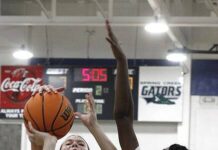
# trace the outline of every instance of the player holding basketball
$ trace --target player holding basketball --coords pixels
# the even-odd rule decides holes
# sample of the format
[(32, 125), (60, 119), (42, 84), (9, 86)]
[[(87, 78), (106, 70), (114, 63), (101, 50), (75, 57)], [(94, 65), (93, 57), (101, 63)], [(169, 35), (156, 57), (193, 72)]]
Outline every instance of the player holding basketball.
[(133, 128), (133, 100), (132, 95), (130, 89), (128, 77), (128, 63), (126, 57), (121, 48), (119, 44), (117, 39), (112, 31), (111, 27), (108, 20), (106, 20), (106, 26), (108, 33), (108, 37), (105, 39), (110, 43), (113, 54), (117, 62), (117, 73), (115, 85), (115, 97), (114, 112), (114, 116), (116, 121), (118, 132), (120, 145), (123, 150), (132, 150), (139, 149), (139, 146), (137, 138)]
[(133, 128), (133, 101), (129, 85), (128, 76), (128, 66), (126, 57), (121, 48), (118, 42), (118, 41), (113, 33), (109, 23), (110, 22), (106, 21), (106, 26), (108, 33), (107, 41), (111, 44), (112, 51), (117, 61), (117, 73), (115, 87), (115, 96), (114, 115), (118, 130), (119, 139), (121, 147), (124, 150), (133, 150), (138, 149), (139, 144)]
[[(88, 114), (82, 114), (78, 112), (75, 112), (75, 115), (80, 118), (83, 123), (89, 130), (95, 138), (101, 149), (106, 150), (116, 150), (115, 146), (112, 143), (104, 133), (99, 124), (98, 123), (94, 106), (95, 106), (94, 99), (91, 93), (87, 94), (86, 94), (85, 98), (87, 99), (86, 103), (87, 109)], [(57, 140), (57, 138), (47, 133), (38, 131), (32, 127), (32, 126), (29, 122), (29, 126), (30, 132), (27, 131), (27, 133), (31, 142), (32, 150), (54, 150)], [(69, 136), (65, 142), (61, 146), (60, 150), (89, 150), (89, 147), (87, 143), (82, 137), (75, 135), (71, 136)], [(38, 91), (42, 92), (44, 90), (49, 91), (47, 92), (52, 91), (52, 87), (44, 86)]]

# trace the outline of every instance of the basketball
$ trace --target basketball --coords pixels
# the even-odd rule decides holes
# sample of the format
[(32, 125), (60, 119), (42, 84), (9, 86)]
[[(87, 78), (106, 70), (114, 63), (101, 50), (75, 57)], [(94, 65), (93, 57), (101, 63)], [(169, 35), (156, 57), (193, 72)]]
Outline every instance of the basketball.
[(28, 129), (28, 121), (30, 121), (31, 122), (33, 127), (39, 131), (46, 132), (50, 133), (50, 134), (55, 136), (59, 139), (66, 135), (71, 128), (74, 121), (74, 113), (73, 115), (74, 110), (69, 101), (68, 98), (58, 93), (50, 92), (51, 93), (45, 92), (43, 93), (38, 93), (30, 98), (25, 105), (24, 110), (23, 117), (24, 115), (24, 122), (27, 129)]

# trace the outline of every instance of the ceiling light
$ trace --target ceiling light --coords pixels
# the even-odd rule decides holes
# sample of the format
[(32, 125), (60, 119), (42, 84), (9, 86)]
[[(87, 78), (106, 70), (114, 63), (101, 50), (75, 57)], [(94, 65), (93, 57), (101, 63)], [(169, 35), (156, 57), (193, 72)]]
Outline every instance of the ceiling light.
[(183, 62), (187, 59), (187, 55), (185, 53), (179, 52), (175, 52), (173, 53), (169, 53), (166, 57), (167, 60), (174, 62)]
[(209, 50), (197, 50), (184, 48), (180, 49), (182, 48), (179, 48), (168, 50), (168, 53), (166, 57), (167, 60), (175, 62), (182, 62), (186, 60), (187, 58), (187, 54), (210, 54), (215, 55), (213, 54), (218, 54), (218, 44), (214, 44)]
[(24, 60), (29, 59), (33, 57), (33, 53), (32, 53), (29, 51), (25, 49), (24, 44), (23, 46), (22, 44), (21, 49), (18, 50), (13, 53), (13, 57), (17, 58), (15, 59), (20, 59)]
[(169, 29), (168, 25), (164, 22), (158, 21), (157, 19), (157, 21), (146, 24), (144, 28), (147, 32), (156, 34), (163, 33), (167, 32)]

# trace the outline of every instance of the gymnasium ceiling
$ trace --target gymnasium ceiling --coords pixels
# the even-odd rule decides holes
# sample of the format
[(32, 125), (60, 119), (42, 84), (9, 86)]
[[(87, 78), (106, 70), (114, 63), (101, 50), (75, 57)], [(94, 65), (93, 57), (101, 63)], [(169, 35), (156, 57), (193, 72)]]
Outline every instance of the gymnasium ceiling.
[[(35, 57), (48, 57), (71, 58), (113, 58), (109, 50), (103, 49), (110, 49), (104, 39), (106, 35), (102, 13), (93, 0), (0, 0), (0, 64), (6, 64), (12, 61), (11, 54), (15, 48), (19, 48), (23, 44), (34, 52)], [(128, 58), (138, 58), (153, 59), (164, 58), (168, 49), (185, 46), (191, 49), (208, 50), (214, 44), (218, 44), (218, 0), (98, 0), (104, 15), (109, 17), (114, 30), (119, 38), (126, 53)], [(153, 35), (145, 32), (143, 28), (144, 24), (154, 19), (154, 16), (160, 16), (169, 24), (170, 28), (168, 33), (160, 35)], [(208, 57), (218, 58), (216, 55)]]

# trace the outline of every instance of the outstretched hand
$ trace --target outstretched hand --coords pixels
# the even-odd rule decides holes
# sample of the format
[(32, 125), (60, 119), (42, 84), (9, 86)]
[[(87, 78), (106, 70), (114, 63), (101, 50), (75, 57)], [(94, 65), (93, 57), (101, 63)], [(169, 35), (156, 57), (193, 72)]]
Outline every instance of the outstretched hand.
[(79, 113), (81, 112), (76, 112), (74, 113), (75, 115), (76, 116), (81, 119), (81, 120), (85, 126), (89, 128), (90, 127), (92, 127), (96, 125), (97, 123), (97, 118), (95, 110), (95, 105), (94, 98), (92, 94), (93, 93), (89, 93), (85, 95), (86, 100), (85, 105), (86, 105), (87, 113), (85, 114)]
[(118, 60), (124, 60), (122, 59), (126, 60), (126, 57), (122, 50), (122, 48), (121, 48), (119, 43), (116, 37), (113, 32), (109, 22), (107, 19), (105, 22), (107, 31), (108, 33), (108, 37), (106, 37), (106, 40), (110, 43), (112, 50), (113, 53), (115, 58)]
[(32, 94), (32, 96), (33, 96), (37, 95), (35, 94), (39, 92), (40, 94), (44, 92), (48, 92), (48, 93), (52, 92), (56, 93), (59, 92), (63, 92), (65, 88), (62, 87), (58, 88), (54, 88), (53, 86), (49, 85), (43, 85), (41, 86), (35, 90)]

